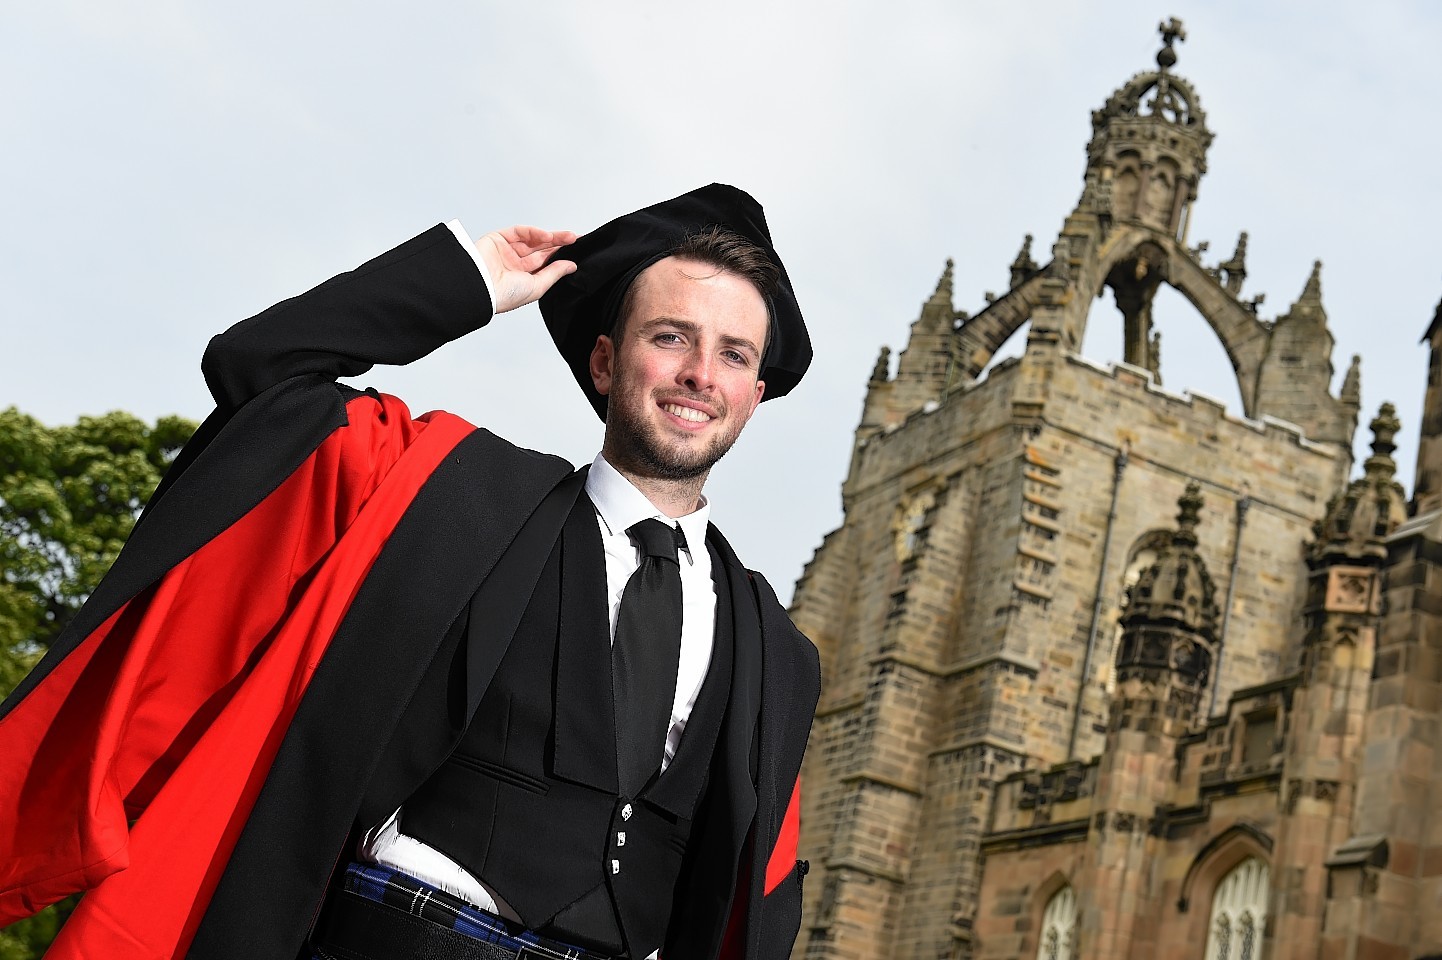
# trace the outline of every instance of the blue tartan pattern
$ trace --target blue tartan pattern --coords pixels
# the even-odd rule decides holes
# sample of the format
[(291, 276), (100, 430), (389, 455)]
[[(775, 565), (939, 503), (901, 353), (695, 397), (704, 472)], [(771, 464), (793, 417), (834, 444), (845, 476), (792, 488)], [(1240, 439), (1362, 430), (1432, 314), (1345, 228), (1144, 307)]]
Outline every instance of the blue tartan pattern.
[[(516, 950), (525, 948), (532, 954), (552, 960), (610, 960), (605, 957), (540, 937), (535, 934), (406, 874), (379, 865), (351, 863), (346, 868), (343, 884), (345, 890), (370, 900), (401, 909), (413, 916), (428, 920), (477, 940)], [(314, 954), (315, 960), (331, 960), (318, 949)]]

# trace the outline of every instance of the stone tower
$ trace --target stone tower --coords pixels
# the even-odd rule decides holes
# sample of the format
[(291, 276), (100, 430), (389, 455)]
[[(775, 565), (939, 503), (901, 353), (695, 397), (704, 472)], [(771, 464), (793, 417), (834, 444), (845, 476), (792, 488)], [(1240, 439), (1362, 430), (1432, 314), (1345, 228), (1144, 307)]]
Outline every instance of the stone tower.
[[(1263, 716), (1285, 717), (1273, 692), (1237, 699), (1289, 672), (1302, 654), (1296, 623), (1310, 595), (1305, 545), (1349, 475), (1360, 388), (1355, 364), (1336, 396), (1319, 263), (1292, 308), (1270, 322), (1258, 316), (1260, 297), (1245, 299), (1246, 234), (1229, 260), (1209, 267), (1184, 240), (1212, 138), (1195, 89), (1172, 71), (1183, 28), (1174, 20), (1164, 24), (1157, 68), (1132, 77), (1093, 114), (1081, 195), (1042, 264), (1032, 259), (1030, 237), (1011, 264), (1011, 288), (971, 317), (955, 309), (951, 263), (921, 308), (894, 373), (885, 347), (870, 378), (842, 496), (844, 523), (827, 536), (797, 585), (792, 616), (822, 651), (824, 687), (804, 772), (803, 854), (811, 859), (796, 958), (940, 958), (1013, 955), (978, 932), (987, 909), (1027, 911), (1038, 896), (1066, 888), (1082, 861), (1026, 862), (1029, 880), (1010, 883), (994, 864), (1052, 830), (1075, 850), (1094, 835), (1092, 800), (1131, 807), (1097, 807), (1109, 837), (1139, 844), (1156, 825), (1156, 797), (1125, 794), (1119, 758), (1148, 749), (1160, 776), (1201, 778), (1203, 750), (1226, 782), (1242, 766), (1221, 761), (1233, 710), (1251, 710), (1255, 754), (1265, 743)], [(1234, 365), (1244, 409), (1230, 412), (1212, 400), (1160, 390), (1152, 301), (1162, 283), (1181, 291), (1214, 330)], [(1189, 578), (1205, 570), (1207, 588), (1195, 598), (1217, 608), (1199, 620), (1167, 617), (1136, 599), (1184, 554)], [(1125, 362), (1104, 368), (1078, 355), (1093, 302), (1110, 287), (1125, 331)], [(1122, 956), (1087, 951), (1104, 924), (1103, 907), (1079, 899), (1082, 956)], [(1164, 635), (1170, 657), (1185, 647), (1193, 658), (1154, 677), (1145, 638)], [(998, 347), (1029, 322), (1025, 353), (987, 368)], [(1156, 729), (1114, 726), (1144, 708), (1159, 710)], [(1176, 752), (1201, 735), (1190, 774)], [(1200, 498), (1209, 520), (1196, 535)], [(1116, 863), (1142, 863), (1118, 848)], [(1137, 944), (1156, 933), (1127, 933)]]

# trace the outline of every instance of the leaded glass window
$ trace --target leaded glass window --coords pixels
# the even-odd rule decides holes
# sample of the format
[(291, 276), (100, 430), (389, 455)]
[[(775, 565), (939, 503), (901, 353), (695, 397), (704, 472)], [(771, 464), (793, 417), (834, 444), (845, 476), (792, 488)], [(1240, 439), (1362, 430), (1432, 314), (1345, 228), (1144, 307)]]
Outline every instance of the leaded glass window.
[(1043, 916), (1038, 955), (1038, 960), (1075, 960), (1075, 932), (1077, 917), (1077, 909), (1075, 893), (1069, 885), (1056, 893), (1047, 904)]
[(1225, 876), (1219, 884), (1213, 897), (1206, 960), (1260, 960), (1260, 936), (1266, 922), (1269, 887), (1269, 867), (1262, 859), (1253, 857), (1244, 861)]

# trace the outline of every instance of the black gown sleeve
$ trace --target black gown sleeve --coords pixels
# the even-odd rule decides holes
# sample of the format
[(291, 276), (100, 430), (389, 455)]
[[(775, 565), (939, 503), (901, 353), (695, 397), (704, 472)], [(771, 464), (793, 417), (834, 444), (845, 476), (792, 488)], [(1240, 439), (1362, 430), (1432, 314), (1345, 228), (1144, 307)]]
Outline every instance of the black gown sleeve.
[(425, 356), (438, 347), (486, 324), (491, 318), (490, 297), (477, 266), (446, 226), (440, 225), (361, 265), (237, 324), (211, 340), (202, 361), (202, 372), (220, 410), (232, 410), (283, 381), (306, 375), (330, 379), (362, 375), (376, 364), (405, 364)]

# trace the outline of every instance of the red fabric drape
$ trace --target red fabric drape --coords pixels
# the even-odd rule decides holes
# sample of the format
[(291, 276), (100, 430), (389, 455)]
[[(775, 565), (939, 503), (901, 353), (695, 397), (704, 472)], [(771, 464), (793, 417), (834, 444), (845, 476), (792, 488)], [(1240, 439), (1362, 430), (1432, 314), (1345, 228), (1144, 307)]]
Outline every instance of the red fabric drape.
[(443, 412), (413, 420), (399, 399), (365, 395), (350, 402), (348, 425), (337, 430), (287, 479), (255, 508), (106, 620), (0, 723), (0, 926), (74, 892), (88, 890), (47, 957), (168, 958), (185, 953), (307, 684), (373, 562), (412, 499), (443, 458), (474, 427)]

